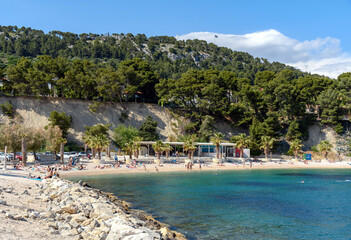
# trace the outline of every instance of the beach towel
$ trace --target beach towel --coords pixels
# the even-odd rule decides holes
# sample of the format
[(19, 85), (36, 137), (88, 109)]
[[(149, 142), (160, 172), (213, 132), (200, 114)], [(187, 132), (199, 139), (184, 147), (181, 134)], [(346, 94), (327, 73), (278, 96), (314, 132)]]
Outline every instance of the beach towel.
[(42, 181), (42, 179), (38, 178), (32, 178), (24, 177), (24, 178), (32, 180)]

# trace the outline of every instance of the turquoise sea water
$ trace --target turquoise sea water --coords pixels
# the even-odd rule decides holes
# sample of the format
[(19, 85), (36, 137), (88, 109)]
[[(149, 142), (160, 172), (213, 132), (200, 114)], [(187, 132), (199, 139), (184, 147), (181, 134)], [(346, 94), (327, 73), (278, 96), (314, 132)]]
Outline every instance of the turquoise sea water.
[[(173, 229), (183, 233), (190, 239), (351, 239), (351, 170), (285, 170), (220, 171), (212, 172), (157, 173), (126, 175), (128, 174), (78, 177), (92, 186), (102, 190), (112, 192), (121, 198), (132, 203), (134, 208), (142, 209), (150, 213), (160, 221), (171, 225)], [(79, 178), (70, 178), (75, 181)]]

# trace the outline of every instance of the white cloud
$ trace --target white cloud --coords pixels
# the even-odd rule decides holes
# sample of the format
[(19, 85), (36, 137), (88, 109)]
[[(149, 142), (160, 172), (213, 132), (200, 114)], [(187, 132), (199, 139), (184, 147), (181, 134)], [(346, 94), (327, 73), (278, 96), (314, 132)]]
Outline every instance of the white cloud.
[(282, 62), (308, 72), (320, 74), (335, 78), (341, 73), (351, 71), (351, 56), (343, 52), (340, 45), (340, 40), (331, 37), (323, 38), (319, 38), (312, 40), (300, 41), (290, 38), (275, 30), (269, 30), (242, 35), (235, 35), (205, 32), (195, 32), (175, 37), (179, 40), (198, 39), (214, 43), (219, 46), (227, 47), (237, 51), (242, 51), (247, 52), (256, 57), (265, 58), (271, 61), (275, 61)]

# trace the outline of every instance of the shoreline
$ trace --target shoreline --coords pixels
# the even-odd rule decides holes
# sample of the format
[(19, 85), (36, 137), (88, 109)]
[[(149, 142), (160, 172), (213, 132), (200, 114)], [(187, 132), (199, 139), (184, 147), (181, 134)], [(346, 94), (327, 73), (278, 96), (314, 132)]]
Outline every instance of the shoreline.
[[(279, 163), (269, 162), (261, 164), (259, 163), (253, 163), (252, 168), (247, 164), (244, 168), (242, 164), (225, 163), (222, 165), (217, 165), (212, 163), (207, 165), (203, 165), (199, 169), (199, 164), (195, 164), (192, 170), (186, 170), (185, 165), (183, 164), (162, 164), (162, 166), (155, 164), (146, 164), (146, 172), (143, 166), (139, 165), (135, 168), (131, 169), (123, 165), (119, 168), (107, 167), (115, 163), (112, 161), (110, 161), (105, 164), (101, 164), (105, 167), (102, 169), (94, 167), (98, 165), (90, 162), (89, 163), (85, 163), (86, 169), (80, 170), (60, 171), (60, 176), (64, 178), (76, 177), (83, 176), (94, 176), (103, 175), (124, 174), (160, 173), (181, 172), (190, 172), (213, 171), (234, 171), (261, 170), (284, 169), (351, 169), (351, 165), (348, 164), (348, 162), (338, 162), (334, 163), (324, 162), (314, 162), (307, 164), (300, 162), (293, 162), (293, 164), (287, 163)], [(155, 167), (157, 167), (157, 172)]]
[[(0, 234), (7, 239), (68, 239), (114, 239), (118, 236), (125, 234), (117, 229), (127, 229), (134, 236), (142, 235), (149, 239), (186, 239), (184, 235), (170, 229), (169, 225), (159, 222), (150, 214), (141, 210), (131, 208), (132, 204), (120, 199), (112, 193), (102, 191), (79, 181), (79, 177), (100, 175), (157, 173), (215, 171), (241, 171), (283, 169), (291, 170), (300, 169), (351, 169), (351, 165), (347, 161), (334, 163), (324, 162), (312, 162), (308, 164), (301, 162), (293, 162), (293, 164), (287, 162), (277, 163), (273, 162), (259, 163), (253, 163), (252, 169), (248, 163), (244, 169), (243, 164), (227, 163), (222, 165), (212, 164), (202, 164), (201, 170), (198, 163), (194, 165), (193, 170), (186, 170), (185, 164), (164, 164), (160, 167), (156, 164), (145, 164), (147, 172), (142, 164), (134, 168), (127, 168), (125, 164), (118, 168), (110, 168), (114, 161), (108, 161), (104, 164), (99, 164), (105, 168), (96, 168), (96, 163), (82, 161), (86, 169), (82, 170), (59, 171), (60, 178), (55, 177), (38, 181), (26, 178), (30, 174), (35, 175), (42, 174), (46, 166), (35, 167), (30, 163), (23, 170), (15, 170), (8, 166), (8, 170), (0, 170)], [(24, 229), (35, 226), (35, 230), (29, 233)], [(76, 177), (74, 181), (65, 178)], [(89, 209), (89, 214), (84, 210)]]

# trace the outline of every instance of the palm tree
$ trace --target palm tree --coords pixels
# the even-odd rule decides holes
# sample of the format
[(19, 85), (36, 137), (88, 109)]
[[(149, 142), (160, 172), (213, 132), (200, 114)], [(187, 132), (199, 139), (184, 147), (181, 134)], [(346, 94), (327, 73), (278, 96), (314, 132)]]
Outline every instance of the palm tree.
[(301, 149), (303, 146), (304, 145), (300, 142), (303, 142), (299, 139), (296, 139), (292, 141), (290, 147), (290, 149), (294, 152), (295, 156), (295, 159), (297, 159), (298, 154)]
[(321, 152), (324, 153), (324, 158), (327, 159), (328, 152), (330, 152), (332, 147), (332, 144), (328, 143), (330, 142), (325, 140), (323, 141), (322, 141), (317, 145), (317, 149)]
[(156, 153), (158, 161), (159, 159), (160, 161), (160, 157), (162, 153), (164, 150), (164, 145), (162, 141), (158, 140), (157, 142), (156, 140), (156, 143), (152, 145), (153, 148)]
[(88, 141), (89, 143), (88, 137), (89, 139), (88, 135), (83, 135), (82, 139), (84, 143), (84, 151), (87, 152), (88, 146)]
[(95, 136), (92, 136), (91, 143), (90, 143), (93, 148), (97, 150), (98, 154), (98, 159), (101, 160), (101, 153), (104, 148), (108, 147), (110, 141), (106, 135), (100, 133)]
[(185, 139), (184, 144), (183, 146), (184, 150), (188, 152), (188, 156), (189, 160), (191, 160), (193, 156), (193, 153), (197, 148), (194, 141), (195, 141), (196, 137), (195, 135), (190, 135), (192, 136), (189, 136)]
[(85, 134), (82, 139), (83, 139), (85, 146), (85, 153), (87, 150), (88, 146), (91, 148), (92, 156), (95, 157), (95, 151), (93, 147), (92, 146), (92, 142), (93, 136), (91, 135)]
[(273, 147), (275, 140), (275, 139), (269, 136), (262, 136), (261, 139), (261, 147), (264, 151), (266, 161), (268, 160), (268, 156), (269, 152)]
[(169, 143), (165, 144), (164, 145), (164, 150), (166, 153), (166, 158), (169, 158), (170, 152), (170, 151), (174, 150), (173, 149)]
[(123, 148), (123, 149), (129, 156), (130, 161), (132, 159), (132, 155), (134, 150), (134, 145), (132, 141), (128, 141), (130, 142), (127, 142)]
[(141, 150), (141, 143), (140, 143), (142, 140), (142, 138), (138, 136), (136, 137), (134, 137), (133, 140), (133, 150), (135, 158), (138, 159), (139, 153), (140, 148)]
[(236, 144), (236, 147), (240, 149), (240, 153), (239, 157), (242, 158), (243, 149), (248, 147), (250, 143), (250, 140), (248, 136), (245, 135), (247, 134), (242, 133), (238, 135), (237, 135), (232, 138), (233, 142), (234, 140)]
[(212, 136), (210, 140), (212, 144), (214, 144), (216, 148), (216, 158), (219, 159), (220, 149), (220, 145), (223, 141), (223, 134), (219, 133), (215, 133), (217, 134), (214, 134), (214, 136)]

